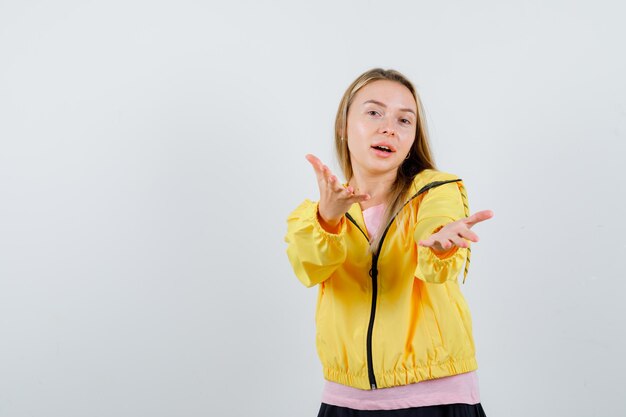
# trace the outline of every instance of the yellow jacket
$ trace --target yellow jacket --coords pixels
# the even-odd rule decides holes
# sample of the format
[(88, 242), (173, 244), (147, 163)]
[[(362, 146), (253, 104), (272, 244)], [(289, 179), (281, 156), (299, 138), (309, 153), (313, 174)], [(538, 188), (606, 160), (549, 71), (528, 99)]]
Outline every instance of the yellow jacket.
[(319, 284), (316, 311), (316, 344), (325, 379), (361, 389), (374, 389), (401, 385), (468, 372), (477, 369), (469, 308), (461, 292), (457, 278), (466, 260), (465, 276), (469, 262), (470, 249), (455, 247), (439, 257), (429, 248), (418, 246), (416, 242), (429, 236), (446, 224), (470, 215), (463, 181), (451, 174), (426, 168), (416, 176), (405, 204), (387, 228), (377, 256), (369, 251), (368, 236), (359, 204), (354, 204), (342, 219), (339, 232), (335, 235), (323, 229), (317, 218), (317, 202), (306, 200), (289, 215), (286, 238), (288, 257), (299, 280), (308, 288)]

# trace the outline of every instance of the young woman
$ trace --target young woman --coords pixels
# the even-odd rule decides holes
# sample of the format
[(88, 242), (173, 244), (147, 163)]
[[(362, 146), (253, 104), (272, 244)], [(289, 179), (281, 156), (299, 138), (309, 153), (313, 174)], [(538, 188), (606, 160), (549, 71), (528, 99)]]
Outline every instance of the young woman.
[(429, 147), (422, 104), (411, 82), (397, 71), (377, 68), (363, 73), (349, 86), (340, 103), (335, 122), (335, 142), (338, 159), (347, 182), (343, 184), (316, 156), (306, 155), (317, 176), (320, 193), (319, 202), (306, 200), (288, 216), (287, 253), (296, 275), (306, 287), (318, 286), (316, 317), (316, 345), (326, 379), (319, 416), (485, 416), (479, 397), (471, 316), (457, 279), (465, 264), (464, 281), (469, 267), (470, 242), (478, 242), (478, 237), (471, 227), (494, 216), (490, 209), (470, 215), (463, 181), (454, 175), (436, 170)]

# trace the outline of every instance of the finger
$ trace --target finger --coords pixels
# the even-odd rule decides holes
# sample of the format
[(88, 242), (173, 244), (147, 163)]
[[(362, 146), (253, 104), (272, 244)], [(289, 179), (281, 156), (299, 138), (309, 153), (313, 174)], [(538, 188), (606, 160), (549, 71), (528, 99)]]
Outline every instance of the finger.
[(421, 240), (418, 243), (419, 246), (430, 247), (432, 247), (435, 243), (435, 239), (434, 239), (431, 237), (429, 237), (429, 238)]
[(449, 239), (453, 244), (461, 248), (465, 248), (469, 247), (469, 243), (462, 238), (457, 236), (457, 237), (452, 236)]
[(323, 169), (323, 165), (319, 159), (313, 155), (309, 154), (305, 157), (307, 160), (312, 166), (315, 172), (318, 182), (322, 180), (324, 178)]
[(368, 194), (353, 194), (346, 200), (349, 202), (353, 204), (356, 203), (358, 203), (369, 200), (372, 197)]
[(332, 175), (331, 175), (328, 182), (331, 187), (331, 190), (335, 192), (335, 193), (339, 193), (343, 194), (346, 189), (340, 182), (336, 176)]
[(322, 171), (323, 175), (327, 182), (328, 182), (330, 177), (332, 176), (332, 172), (330, 170), (326, 165), (322, 164)]
[(494, 215), (493, 211), (489, 210), (485, 210), (475, 213), (467, 218), (464, 221), (468, 227), (471, 227), (478, 223), (489, 219), (493, 217)]
[(307, 154), (305, 157), (313, 166), (321, 171), (321, 169), (323, 166), (323, 164), (319, 158), (312, 154)]
[(353, 197), (354, 195), (354, 191), (351, 186), (345, 187), (342, 186), (342, 188), (340, 191), (340, 196), (347, 199)]
[(338, 178), (335, 175), (331, 174), (328, 176), (328, 180), (329, 184), (333, 184), (333, 186), (337, 186), (335, 185), (339, 184)]
[(439, 242), (440, 246), (444, 249), (450, 249), (455, 244), (452, 242), (447, 238), (445, 239), (440, 239)]
[(334, 182), (336, 178), (327, 166), (321, 163), (320, 162), (321, 168), (321, 180), (328, 189), (330, 191), (336, 191), (335, 189)]
[(345, 188), (338, 179), (327, 166), (324, 166), (324, 174), (328, 185), (330, 190), (331, 191), (335, 193), (339, 193), (343, 194), (343, 189)]
[(323, 171), (325, 175), (329, 178), (332, 176), (334, 176), (334, 174), (330, 169), (329, 167), (323, 164), (322, 163), (323, 168)]
[(469, 229), (465, 229), (467, 230), (463, 230), (458, 233), (459, 235), (460, 236), (473, 242), (477, 242), (480, 240), (479, 239), (478, 235)]

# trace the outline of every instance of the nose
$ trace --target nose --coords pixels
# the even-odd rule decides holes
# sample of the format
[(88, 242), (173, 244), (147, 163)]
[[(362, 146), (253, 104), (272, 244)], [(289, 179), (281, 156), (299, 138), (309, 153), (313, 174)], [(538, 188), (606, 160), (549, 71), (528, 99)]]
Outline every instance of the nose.
[(384, 118), (381, 123), (380, 130), (381, 133), (392, 136), (395, 136), (396, 133), (394, 128), (393, 127), (393, 121), (387, 118)]

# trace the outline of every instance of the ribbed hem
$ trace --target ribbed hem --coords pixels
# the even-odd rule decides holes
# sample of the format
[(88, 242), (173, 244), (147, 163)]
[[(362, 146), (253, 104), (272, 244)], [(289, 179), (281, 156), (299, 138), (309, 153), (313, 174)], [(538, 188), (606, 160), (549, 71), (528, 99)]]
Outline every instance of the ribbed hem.
[[(473, 371), (478, 369), (478, 365), (475, 357), (471, 357), (463, 360), (453, 360), (438, 364), (431, 364), (427, 366), (408, 369), (401, 369), (386, 371), (382, 375), (376, 371), (376, 375), (377, 388), (384, 388), (411, 384), (426, 380), (445, 377)], [(368, 390), (371, 389), (367, 372), (357, 374), (353, 374), (341, 369), (332, 369), (324, 366), (323, 371), (324, 378), (330, 381), (356, 388)]]

